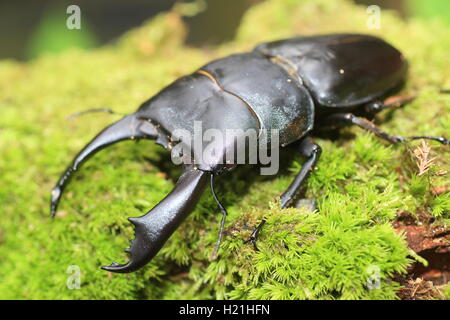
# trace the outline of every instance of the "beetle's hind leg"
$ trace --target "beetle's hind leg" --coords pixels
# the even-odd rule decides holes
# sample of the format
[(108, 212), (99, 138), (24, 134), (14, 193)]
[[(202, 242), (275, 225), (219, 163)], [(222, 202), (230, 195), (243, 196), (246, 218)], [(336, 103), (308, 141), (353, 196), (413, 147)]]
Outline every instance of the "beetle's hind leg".
[[(282, 195), (280, 199), (282, 208), (285, 208), (293, 206), (300, 195), (303, 187), (310, 174), (314, 169), (321, 155), (321, 147), (313, 141), (311, 137), (305, 137), (298, 143), (297, 148), (301, 155), (307, 159), (297, 175), (286, 191)], [(266, 220), (263, 218), (262, 222), (256, 227), (250, 236), (244, 243), (252, 243), (256, 251), (257, 250), (256, 243), (257, 238)]]
[(339, 127), (340, 124), (355, 125), (366, 130), (391, 143), (398, 143), (405, 142), (409, 140), (426, 139), (433, 140), (445, 145), (450, 145), (450, 140), (443, 137), (429, 136), (414, 136), (404, 137), (400, 136), (392, 135), (382, 130), (366, 118), (358, 117), (351, 113), (337, 113), (329, 116), (325, 119), (324, 123), (325, 125), (329, 124), (332, 126)]

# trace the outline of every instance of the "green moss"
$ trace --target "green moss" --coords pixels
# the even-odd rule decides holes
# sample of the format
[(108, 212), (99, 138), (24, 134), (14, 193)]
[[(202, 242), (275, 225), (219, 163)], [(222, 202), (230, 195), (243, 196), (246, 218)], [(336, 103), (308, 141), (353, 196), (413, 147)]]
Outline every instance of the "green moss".
[(446, 285), (445, 288), (445, 289), (444, 293), (447, 300), (450, 299), (450, 285)]
[[(410, 60), (411, 74), (405, 92), (419, 92), (419, 97), (403, 109), (381, 115), (383, 129), (402, 135), (417, 133), (442, 135), (450, 133), (450, 95), (439, 95), (436, 89), (450, 86), (450, 72), (447, 67), (450, 42), (448, 31), (442, 25), (418, 20), (405, 23), (390, 12), (382, 12), (382, 30), (367, 30), (365, 8), (354, 6), (345, 1), (272, 1), (256, 5), (246, 15), (235, 40), (210, 51), (183, 47), (184, 27), (176, 13), (162, 15), (126, 35), (115, 45), (92, 51), (73, 50), (59, 55), (46, 55), (25, 65), (6, 60), (0, 63), (0, 173), (1, 226), (0, 230), (0, 298), (37, 299), (227, 299), (393, 299), (399, 286), (392, 278), (393, 273), (403, 273), (410, 262), (405, 241), (393, 229), (390, 224), (399, 211), (427, 210), (439, 218), (449, 219), (448, 194), (434, 196), (430, 192), (432, 186), (449, 184), (449, 175), (434, 176), (433, 172), (448, 170), (448, 149), (436, 146), (433, 150), (438, 158), (429, 174), (419, 178), (408, 148), (402, 145), (390, 146), (356, 128), (345, 129), (345, 135), (335, 141), (317, 139), (323, 150), (323, 158), (308, 183), (307, 196), (319, 199), (318, 211), (310, 212), (299, 209), (281, 210), (275, 200), (289, 184), (301, 164), (293, 154), (287, 154), (280, 174), (275, 177), (261, 177), (255, 168), (245, 166), (218, 180), (218, 192), (229, 211), (225, 237), (218, 261), (209, 262), (219, 228), (220, 214), (209, 192), (205, 193), (196, 209), (152, 262), (141, 271), (126, 275), (108, 274), (97, 267), (127, 257), (122, 251), (127, 246), (134, 233), (126, 217), (140, 215), (153, 206), (170, 191), (180, 170), (171, 165), (167, 153), (150, 141), (126, 142), (112, 146), (91, 159), (73, 179), (61, 204), (57, 219), (48, 218), (49, 192), (61, 171), (77, 151), (102, 128), (119, 116), (97, 114), (67, 121), (68, 115), (87, 108), (107, 106), (119, 112), (129, 113), (165, 85), (212, 59), (231, 52), (248, 50), (258, 42), (292, 35), (347, 31), (378, 34), (399, 47)], [(261, 234), (258, 252), (241, 243), (264, 215), (268, 221)], [(67, 271), (74, 264), (81, 270), (81, 289), (71, 290), (66, 286), (73, 278)], [(380, 275), (379, 285), (369, 291), (367, 285), (374, 271)], [(171, 179), (165, 179), (160, 171), (167, 171)]]

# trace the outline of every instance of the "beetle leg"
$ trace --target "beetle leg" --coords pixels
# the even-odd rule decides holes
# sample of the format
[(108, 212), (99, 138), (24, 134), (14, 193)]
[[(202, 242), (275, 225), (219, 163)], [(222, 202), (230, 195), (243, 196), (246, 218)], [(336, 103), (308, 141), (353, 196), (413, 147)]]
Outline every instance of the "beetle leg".
[(102, 131), (89, 143), (78, 154), (74, 159), (72, 163), (61, 176), (55, 187), (53, 189), (51, 195), (51, 215), (54, 216), (63, 192), (71, 177), (74, 171), (76, 171), (84, 161), (85, 161), (91, 156), (105, 147), (117, 142), (128, 139), (146, 138), (151, 139), (158, 137), (158, 134), (156, 128), (146, 120), (138, 118), (135, 114), (130, 114), (109, 126)]
[(379, 137), (392, 143), (399, 143), (404, 142), (409, 140), (426, 139), (434, 140), (446, 145), (450, 144), (450, 140), (443, 138), (445, 137), (425, 136), (415, 136), (405, 137), (393, 135), (387, 133), (379, 128), (369, 120), (365, 118), (356, 116), (351, 113), (337, 113), (331, 115), (325, 119), (325, 122), (329, 122), (333, 125), (337, 125), (335, 124), (341, 122), (344, 124), (353, 124), (368, 131), (373, 133)]
[[(280, 199), (282, 208), (292, 207), (298, 198), (301, 192), (303, 186), (306, 181), (316, 165), (320, 156), (321, 152), (321, 147), (312, 140), (311, 137), (306, 137), (300, 141), (297, 148), (301, 155), (307, 159), (306, 161), (293, 181), (288, 188), (282, 195)], [(266, 220), (263, 218), (262, 222), (256, 227), (250, 236), (244, 243), (252, 243), (256, 251), (257, 250), (256, 243), (257, 238), (260, 231)]]
[(255, 251), (256, 251), (260, 250), (257, 248), (256, 241), (261, 230), (266, 221), (264, 217), (263, 219), (258, 225), (252, 232), (252, 233), (248, 239), (243, 242), (246, 243), (251, 243), (253, 246)]
[(401, 107), (415, 99), (417, 97), (414, 95), (398, 95), (394, 96), (390, 96), (383, 101), (373, 101), (368, 103), (364, 106), (364, 110), (368, 115), (373, 116), (378, 113), (384, 110), (389, 109), (395, 109)]
[(307, 158), (306, 162), (305, 162), (297, 175), (294, 180), (285, 192), (281, 195), (281, 204), (282, 208), (291, 207), (295, 202), (300, 194), (301, 188), (305, 182), (316, 165), (321, 153), (321, 147), (312, 140), (311, 137), (304, 137), (298, 146), (298, 150), (303, 157)]

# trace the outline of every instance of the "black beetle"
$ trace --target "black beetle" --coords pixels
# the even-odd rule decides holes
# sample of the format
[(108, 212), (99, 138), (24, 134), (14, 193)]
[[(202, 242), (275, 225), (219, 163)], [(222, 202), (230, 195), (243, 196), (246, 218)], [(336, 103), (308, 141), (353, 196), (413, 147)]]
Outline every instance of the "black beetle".
[[(185, 140), (173, 136), (174, 131), (180, 128), (195, 136), (194, 121), (202, 121), (205, 130), (211, 128), (223, 131), (228, 129), (277, 130), (280, 145), (296, 148), (307, 160), (290, 186), (281, 196), (281, 207), (291, 206), (298, 197), (300, 188), (319, 159), (321, 148), (310, 139), (312, 129), (338, 128), (342, 126), (354, 124), (392, 143), (424, 138), (431, 139), (447, 145), (450, 141), (440, 137), (415, 136), (406, 138), (385, 133), (368, 120), (383, 109), (400, 106), (411, 99), (402, 95), (387, 102), (380, 100), (404, 82), (407, 70), (407, 62), (399, 51), (381, 39), (373, 36), (354, 34), (333, 34), (327, 35), (294, 38), (261, 44), (251, 52), (232, 55), (209, 63), (191, 74), (178, 79), (149, 100), (143, 103), (135, 113), (128, 115), (101, 131), (75, 158), (73, 162), (63, 174), (51, 194), (51, 214), (55, 214), (62, 193), (71, 176), (87, 158), (108, 145), (127, 139), (154, 139), (166, 149), (171, 149)], [(206, 160), (199, 158), (193, 149), (193, 164), (185, 165), (184, 171), (172, 191), (144, 216), (128, 219), (135, 225), (136, 236), (127, 252), (131, 255), (127, 264), (114, 263), (101, 268), (114, 272), (132, 272), (142, 267), (153, 258), (187, 215), (191, 212), (201, 195), (209, 178), (214, 197), (213, 177), (231, 170), (236, 166), (236, 162), (228, 163), (223, 159), (227, 151), (236, 141), (230, 140)], [(218, 244), (221, 238), (226, 212), (219, 202), (223, 215)], [(253, 244), (262, 224), (259, 225), (249, 239)]]

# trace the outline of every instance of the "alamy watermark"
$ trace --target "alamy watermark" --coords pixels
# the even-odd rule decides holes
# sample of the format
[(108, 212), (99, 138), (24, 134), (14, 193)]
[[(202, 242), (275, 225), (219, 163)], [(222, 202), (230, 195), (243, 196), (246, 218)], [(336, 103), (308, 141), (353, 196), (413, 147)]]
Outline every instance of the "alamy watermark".
[(174, 164), (197, 164), (209, 166), (213, 168), (219, 165), (223, 165), (228, 167), (232, 167), (238, 164), (258, 164), (262, 165), (260, 171), (262, 175), (273, 175), (277, 173), (279, 169), (279, 131), (275, 129), (268, 130), (264, 129), (259, 130), (249, 129), (245, 130), (241, 129), (221, 129), (209, 128), (203, 131), (202, 121), (194, 121), (194, 132), (184, 129), (177, 129), (172, 132), (171, 141), (179, 142), (171, 149), (171, 156)]
[(66, 12), (69, 15), (66, 20), (66, 27), (70, 30), (80, 30), (81, 28), (81, 10), (79, 6), (77, 5), (71, 5), (67, 7)]
[(366, 12), (368, 16), (366, 24), (368, 29), (381, 29), (381, 8), (377, 5), (371, 5), (367, 7)]
[(69, 265), (65, 272), (71, 275), (67, 278), (66, 284), (67, 288), (71, 290), (76, 290), (81, 288), (81, 270), (79, 266), (77, 265)]
[(368, 290), (379, 289), (381, 288), (381, 284), (380, 269), (378, 266), (374, 265), (369, 265), (371, 266), (367, 267), (366, 272), (369, 276), (366, 282)]

